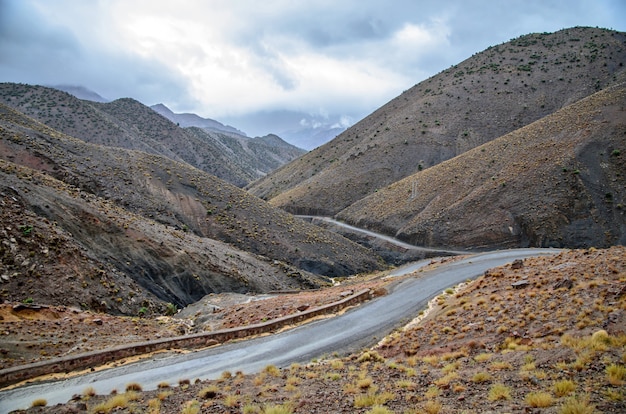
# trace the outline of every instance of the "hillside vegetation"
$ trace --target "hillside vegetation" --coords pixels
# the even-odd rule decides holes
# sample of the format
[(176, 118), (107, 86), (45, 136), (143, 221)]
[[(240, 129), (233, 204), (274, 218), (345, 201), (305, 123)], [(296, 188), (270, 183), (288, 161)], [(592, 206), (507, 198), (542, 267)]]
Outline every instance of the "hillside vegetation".
[[(341, 276), (378, 269), (384, 264), (366, 249), (338, 235), (304, 222), (215, 177), (190, 166), (161, 156), (92, 144), (65, 135), (0, 104), (0, 153), (2, 177), (0, 191), (4, 203), (24, 212), (28, 217), (15, 216), (3, 208), (3, 227), (13, 233), (8, 246), (2, 245), (4, 300), (19, 301), (31, 297), (43, 303), (70, 303), (92, 307), (87, 300), (78, 302), (74, 297), (63, 297), (64, 285), (37, 276), (61, 277), (53, 272), (39, 272), (54, 246), (48, 246), (48, 222), (70, 239), (69, 243), (79, 247), (101, 272), (93, 274), (76, 262), (67, 276), (81, 287), (82, 294), (97, 297), (97, 292), (89, 293), (89, 277), (112, 287), (103, 307), (121, 312), (136, 312), (140, 304), (132, 309), (121, 305), (130, 295), (119, 285), (118, 276), (129, 278), (159, 299), (179, 305), (191, 303), (208, 293), (224, 291), (247, 292), (316, 287), (325, 281), (317, 275)], [(114, 284), (101, 279), (101, 274), (115, 279)], [(42, 284), (52, 284), (51, 290), (37, 289)]]
[(150, 108), (131, 98), (125, 98), (105, 103), (81, 100), (67, 93), (47, 87), (8, 83), (1, 83), (0, 88), (0, 101), (63, 133), (91, 143), (136, 150), (167, 157), (173, 160), (186, 163), (241, 187), (307, 152), (289, 144), (275, 136), (271, 136), (252, 139), (233, 133), (194, 128), (181, 128)]
[(624, 71), (623, 63), (626, 59), (626, 33), (590, 28), (572, 28), (553, 33), (530, 34), (487, 49), (412, 87), (328, 143), (252, 184), (249, 188), (251, 192), (290, 212), (304, 214), (334, 215), (361, 199), (401, 179), (445, 161), (531, 123), (619, 81)]

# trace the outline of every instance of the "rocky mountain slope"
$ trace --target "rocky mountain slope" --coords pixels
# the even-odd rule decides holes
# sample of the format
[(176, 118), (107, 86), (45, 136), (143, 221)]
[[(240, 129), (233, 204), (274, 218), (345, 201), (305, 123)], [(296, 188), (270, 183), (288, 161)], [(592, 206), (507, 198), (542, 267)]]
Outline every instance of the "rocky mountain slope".
[(200, 169), (241, 187), (305, 153), (306, 152), (272, 136), (252, 140), (232, 133), (208, 131), (202, 133), (182, 128), (134, 99), (126, 98), (104, 103), (81, 100), (67, 93), (46, 87), (7, 83), (1, 83), (0, 88), (0, 101), (63, 133), (91, 143), (143, 151), (152, 154), (162, 155), (177, 161), (185, 162)]
[(528, 246), (561, 247), (606, 247), (617, 244), (626, 244), (626, 82), (607, 88), (524, 127), (435, 166), (414, 174), (355, 203), (338, 214), (339, 219), (361, 226), (378, 229), (414, 244), (432, 246), (452, 246), (468, 248), (496, 248)]
[(572, 28), (553, 33), (530, 34), (490, 48), (414, 86), (328, 143), (254, 183), (249, 187), (250, 191), (275, 205), (295, 213), (333, 215), (366, 196), (403, 178), (437, 164), (527, 125), (616, 82), (624, 71), (623, 63), (626, 59), (626, 33), (590, 28)]
[[(1, 191), (4, 204), (28, 213), (29, 219), (3, 213), (3, 228), (8, 230), (2, 246), (4, 299), (15, 301), (30, 297), (44, 303), (70, 302), (76, 304), (78, 296), (61, 299), (65, 287), (47, 278), (38, 279), (33, 272), (58, 278), (59, 274), (40, 271), (54, 247), (47, 244), (48, 222), (65, 235), (70, 245), (79, 246), (85, 258), (103, 272), (90, 273), (76, 257), (67, 276), (83, 295), (89, 294), (90, 278), (107, 287), (109, 295), (102, 298), (104, 308), (124, 313), (137, 311), (140, 304), (133, 303), (134, 308), (122, 306), (132, 296), (120, 281), (128, 279), (145, 290), (142, 294), (179, 305), (188, 304), (211, 292), (228, 291), (260, 291), (314, 287), (325, 281), (317, 275), (338, 276), (379, 269), (383, 264), (366, 249), (340, 236), (302, 221), (217, 178), (188, 165), (161, 156), (135, 151), (89, 144), (56, 131), (6, 106), (0, 105), (0, 126)], [(50, 290), (36, 289), (42, 283), (52, 286)], [(102, 275), (113, 278), (113, 282), (106, 281)]]

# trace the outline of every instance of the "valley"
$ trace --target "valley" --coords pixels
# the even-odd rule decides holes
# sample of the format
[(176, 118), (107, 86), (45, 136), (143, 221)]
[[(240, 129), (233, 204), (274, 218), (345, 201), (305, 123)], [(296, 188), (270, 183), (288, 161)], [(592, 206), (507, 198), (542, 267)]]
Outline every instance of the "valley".
[(334, 138), (307, 152), (274, 135), (249, 138), (235, 127), (191, 114), (176, 114), (162, 104), (149, 107), (132, 98), (90, 101), (50, 87), (0, 82), (0, 369), (111, 348), (129, 343), (244, 327), (335, 302), (352, 292), (370, 288), (371, 300), (335, 315), (325, 315), (273, 333), (198, 350), (174, 349), (44, 380), (0, 390), (0, 411), (53, 412), (319, 413), (616, 412), (626, 411), (626, 69), (626, 32), (576, 26), (553, 33), (533, 33), (492, 46), (410, 88)]

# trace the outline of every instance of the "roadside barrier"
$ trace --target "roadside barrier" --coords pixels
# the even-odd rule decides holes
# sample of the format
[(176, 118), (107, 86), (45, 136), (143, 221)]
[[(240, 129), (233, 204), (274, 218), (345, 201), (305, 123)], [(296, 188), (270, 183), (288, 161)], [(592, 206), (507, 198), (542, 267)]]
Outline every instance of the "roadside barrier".
[(318, 316), (337, 312), (347, 307), (355, 305), (370, 299), (372, 294), (368, 288), (336, 302), (258, 324), (243, 327), (207, 332), (130, 344), (107, 349), (42, 361), (8, 368), (0, 370), (0, 388), (44, 375), (56, 373), (67, 373), (79, 370), (92, 368), (129, 357), (151, 353), (157, 351), (177, 349), (196, 349), (215, 345), (233, 340), (275, 331), (286, 326), (293, 325)]

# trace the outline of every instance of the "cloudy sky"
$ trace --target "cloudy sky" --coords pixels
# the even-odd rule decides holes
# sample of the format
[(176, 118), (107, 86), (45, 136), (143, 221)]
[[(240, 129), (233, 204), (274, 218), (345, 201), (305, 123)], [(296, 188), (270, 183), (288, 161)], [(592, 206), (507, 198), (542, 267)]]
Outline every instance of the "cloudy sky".
[[(302, 123), (324, 120), (345, 125), (355, 122), (414, 84), (488, 47), (531, 32), (550, 32), (573, 26), (596, 26), (626, 31), (626, 0), (263, 0), (0, 0), (0, 81), (50, 85), (65, 84), (82, 85), (109, 99), (132, 97), (148, 105), (162, 102), (176, 112), (192, 112), (223, 121), (237, 121), (253, 114), (290, 111), (310, 115), (301, 119)], [(259, 126), (252, 134), (266, 133), (267, 126)]]

